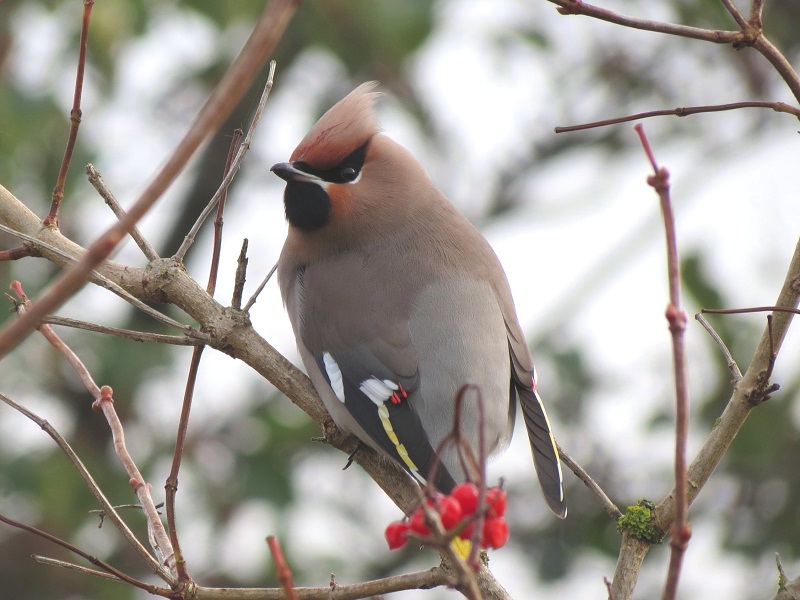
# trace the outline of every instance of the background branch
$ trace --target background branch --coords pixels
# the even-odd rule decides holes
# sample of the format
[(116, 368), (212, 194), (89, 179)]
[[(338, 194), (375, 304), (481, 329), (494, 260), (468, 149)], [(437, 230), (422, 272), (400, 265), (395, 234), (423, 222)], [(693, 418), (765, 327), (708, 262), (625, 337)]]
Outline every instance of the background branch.
[(255, 75), (281, 37), (296, 8), (297, 0), (272, 0), (266, 7), (243, 49), (224, 76), (171, 156), (127, 213), (127, 217), (119, 221), (93, 242), (87, 249), (79, 263), (61, 275), (38, 300), (33, 309), (22, 319), (13, 320), (0, 330), (0, 357), (4, 356), (32, 331), (44, 316), (53, 312), (79, 289), (91, 276), (92, 271), (106, 259), (130, 229), (155, 203), (174, 180), (207, 137), (217, 129), (241, 98)]
[(565, 133), (601, 127), (660, 116), (672, 116), (683, 117), (697, 114), (727, 111), (745, 108), (767, 108), (777, 112), (790, 114), (800, 119), (800, 109), (782, 102), (751, 101), (724, 104), (703, 106), (683, 107), (661, 110), (647, 111), (625, 116), (569, 126), (558, 126), (554, 128), (555, 133)]

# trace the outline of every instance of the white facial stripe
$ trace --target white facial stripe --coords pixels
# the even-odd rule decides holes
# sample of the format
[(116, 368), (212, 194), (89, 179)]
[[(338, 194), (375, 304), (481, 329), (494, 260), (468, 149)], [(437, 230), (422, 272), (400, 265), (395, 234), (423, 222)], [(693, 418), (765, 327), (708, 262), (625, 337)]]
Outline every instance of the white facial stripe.
[(365, 395), (377, 405), (381, 406), (385, 401), (389, 400), (394, 392), (400, 388), (397, 384), (389, 380), (380, 380), (374, 377), (362, 382), (359, 388)]
[(329, 352), (323, 352), (323, 361), (330, 385), (338, 399), (344, 403), (345, 399), (342, 374), (338, 365)]

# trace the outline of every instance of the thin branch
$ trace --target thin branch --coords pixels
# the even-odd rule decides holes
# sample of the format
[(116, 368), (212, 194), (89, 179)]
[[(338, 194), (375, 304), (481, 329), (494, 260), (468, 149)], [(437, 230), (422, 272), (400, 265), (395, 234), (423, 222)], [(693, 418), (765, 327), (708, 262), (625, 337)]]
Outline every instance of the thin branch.
[(695, 315), (695, 319), (702, 325), (711, 336), (713, 340), (717, 345), (725, 358), (729, 371), (731, 372), (733, 385), (734, 383), (735, 386), (742, 377), (741, 372), (729, 349), (721, 338), (702, 314), (699, 313)]
[[(172, 328), (177, 329), (191, 336), (197, 331), (189, 326), (183, 324), (154, 309), (131, 294), (119, 285), (97, 271), (92, 270), (91, 275), (99, 285), (112, 292), (133, 306), (154, 319)], [(79, 264), (79, 259), (62, 250), (35, 237), (13, 229), (0, 223), (0, 230), (20, 238), (61, 257), (74, 264)]]
[(775, 343), (773, 329), (773, 322), (774, 318), (772, 314), (767, 314), (767, 327), (769, 342), (769, 348), (770, 350), (768, 362), (768, 367), (762, 378), (763, 383), (766, 385), (769, 381), (772, 375), (777, 357), (777, 353), (775, 349)]
[(701, 309), (701, 313), (714, 314), (737, 314), (763, 312), (783, 312), (787, 313), (800, 314), (800, 309), (787, 306), (762, 306), (760, 307), (734, 308), (735, 309)]
[(763, 25), (763, 19), (762, 17), (765, 0), (751, 0), (751, 9), (749, 17), (749, 21), (752, 25), (760, 27)]
[(227, 190), (237, 173), (246, 154), (250, 147), (252, 138), (273, 86), (276, 64), (274, 60), (270, 62), (269, 72), (265, 86), (244, 140), (241, 145), (219, 188), (196, 221), (185, 238), (183, 243), (175, 254), (175, 258), (182, 261), (194, 241), (196, 236), (203, 224)]
[(275, 273), (279, 264), (276, 262), (262, 281), (257, 288), (246, 304), (243, 310), (247, 314), (255, 303), (258, 297), (263, 290), (266, 285)]
[(12, 261), (34, 256), (39, 256), (38, 252), (35, 251), (34, 247), (29, 244), (22, 244), (20, 246), (6, 250), (0, 251), (0, 262)]
[(64, 154), (52, 195), (50, 210), (43, 222), (45, 226), (51, 225), (58, 228), (58, 213), (63, 198), (65, 183), (76, 142), (82, 115), (81, 102), (88, 41), (88, 32), (94, 0), (84, 0), (84, 6), (77, 69), (72, 108), (70, 112), (70, 130)]
[(780, 75), (791, 91), (796, 100), (800, 103), (800, 77), (792, 65), (780, 51), (762, 34), (757, 37), (753, 43), (752, 46), (766, 58)]
[(601, 127), (661, 116), (672, 116), (683, 117), (696, 114), (718, 112), (748, 108), (768, 108), (776, 112), (790, 114), (800, 119), (800, 108), (781, 102), (753, 101), (746, 101), (726, 104), (675, 108), (642, 112), (630, 115), (571, 126), (558, 126), (554, 128), (555, 133), (565, 133)]
[(114, 407), (113, 390), (105, 384), (100, 390), (100, 398), (93, 403), (93, 408), (97, 408), (102, 411), (111, 429), (113, 444), (117, 457), (130, 478), (130, 484), (134, 490), (145, 514), (148, 528), (148, 533), (151, 545), (161, 559), (161, 563), (174, 571), (175, 567), (174, 555), (169, 538), (160, 519), (159, 514), (151, 495), (151, 486), (144, 479), (128, 451), (125, 442), (124, 430)]
[(0, 514), (0, 522), (3, 522), (13, 527), (26, 531), (51, 542), (71, 552), (80, 556), (92, 564), (105, 571), (111, 574), (118, 579), (154, 595), (167, 596), (171, 594), (171, 590), (157, 587), (129, 576), (113, 567), (104, 561), (83, 551), (75, 546), (51, 534), (39, 529), (14, 520)]
[(745, 30), (749, 25), (748, 21), (735, 5), (732, 0), (720, 0), (726, 9), (733, 18), (739, 27)]
[(107, 499), (93, 477), (69, 444), (51, 424), (31, 411), (15, 402), (0, 392), (0, 400), (35, 423), (52, 438), (74, 467), (107, 515), (132, 547), (145, 561), (152, 571), (168, 583), (173, 583), (170, 575), (140, 542), (119, 515), (112, 503)]
[(675, 221), (670, 197), (669, 174), (665, 167), (659, 168), (642, 126), (638, 124), (635, 128), (656, 175), (648, 177), (648, 184), (652, 186), (659, 196), (664, 222), (666, 238), (669, 292), (670, 297), (666, 315), (672, 338), (673, 366), (676, 397), (675, 486), (675, 519), (671, 530), (670, 541), (671, 551), (667, 578), (663, 594), (664, 600), (673, 600), (676, 596), (683, 558), (692, 532), (687, 519), (688, 497), (687, 462), (686, 453), (688, 435), (689, 399), (685, 344), (685, 335), (687, 316), (681, 306), (680, 293), (680, 276)]
[(192, 337), (181, 335), (168, 335), (132, 330), (100, 325), (88, 322), (60, 316), (49, 316), (44, 318), (42, 322), (48, 324), (62, 326), (115, 336), (138, 342), (150, 342), (181, 346), (193, 346), (208, 342), (208, 335), (195, 330)]
[(0, 331), (0, 358), (15, 347), (32, 331), (45, 315), (52, 313), (78, 290), (91, 275), (93, 270), (109, 256), (130, 229), (145, 215), (184, 168), (200, 146), (224, 121), (241, 99), (253, 78), (279, 41), (298, 5), (298, 0), (272, 0), (266, 7), (248, 40), (189, 128), (187, 133), (153, 179), (130, 208), (125, 218), (117, 222), (91, 244), (79, 263), (60, 275), (40, 297), (35, 305), (23, 318), (9, 321)]
[[(187, 434), (192, 401), (201, 359), (205, 345), (196, 345), (192, 354), (178, 426), (171, 470), (165, 483), (166, 507), (169, 536), (173, 549), (179, 582), (184, 583), (191, 581), (179, 541), (177, 529), (177, 517), (175, 509), (175, 499), (178, 488), (178, 478)], [(221, 251), (224, 206), (227, 195), (227, 187), (223, 187), (217, 207), (217, 215), (214, 225), (214, 239), (211, 264), (206, 291), (209, 297), (213, 298), (215, 291)], [(230, 174), (233, 155), (241, 135), (241, 131), (237, 129), (233, 136), (223, 174), (223, 180)]]
[[(374, 597), (406, 590), (425, 590), (449, 584), (452, 578), (443, 567), (436, 567), (428, 570), (400, 575), (348, 585), (339, 585), (316, 588), (301, 587), (293, 589), (300, 600), (355, 600)], [(240, 588), (209, 588), (194, 586), (196, 600), (286, 600), (285, 591), (281, 588), (272, 589)]]
[(564, 15), (584, 15), (608, 22), (636, 29), (661, 33), (722, 44), (727, 43), (742, 43), (744, 35), (739, 31), (712, 30), (682, 25), (629, 17), (601, 7), (590, 4), (581, 0), (546, 0), (560, 7), (557, 12)]
[(247, 254), (248, 246), (249, 242), (247, 238), (244, 238), (242, 244), (240, 252), (237, 261), (237, 268), (235, 274), (235, 279), (231, 302), (231, 307), (237, 310), (241, 310), (241, 307), (247, 270), (248, 261)]
[(276, 537), (271, 535), (266, 538), (276, 569), (277, 574), (282, 587), (286, 595), (287, 600), (299, 600), (294, 588), (292, 573), (286, 561), (280, 545)]
[(616, 521), (623, 515), (618, 508), (597, 483), (569, 454), (565, 452), (561, 446), (557, 444), (557, 448), (562, 461), (589, 489), (595, 497), (600, 503), (604, 511), (610, 517)]
[(614, 595), (612, 589), (612, 584), (610, 580), (606, 577), (603, 578), (603, 579), (605, 587), (606, 587), (607, 595), (607, 600), (614, 600)]
[[(114, 195), (107, 186), (102, 177), (92, 164), (87, 164), (85, 169), (88, 180), (100, 195), (118, 219), (123, 219), (126, 213), (124, 209), (119, 203)], [(130, 235), (147, 259), (151, 261), (156, 260), (160, 257), (155, 249), (143, 235), (137, 227), (133, 226), (130, 231)]]
[[(210, 272), (206, 290), (209, 295), (213, 297), (215, 292), (218, 274), (221, 251), (223, 227), (223, 217), (228, 191), (228, 187), (223, 187), (217, 206), (217, 214), (214, 223), (214, 237)], [(236, 147), (243, 134), (242, 130), (237, 128), (234, 132), (232, 138), (223, 172), (223, 179), (230, 173)], [(274, 67), (274, 60), (271, 65)]]
[(125, 582), (112, 574), (72, 563), (43, 556), (34, 554), (30, 557), (38, 563), (58, 567), (69, 570), (73, 570), (83, 574), (123, 583)]

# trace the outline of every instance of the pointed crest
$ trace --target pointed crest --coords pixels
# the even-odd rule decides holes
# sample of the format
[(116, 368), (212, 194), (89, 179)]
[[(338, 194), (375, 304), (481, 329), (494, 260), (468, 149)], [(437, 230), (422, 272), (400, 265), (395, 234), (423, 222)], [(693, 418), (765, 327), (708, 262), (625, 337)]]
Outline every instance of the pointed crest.
[(345, 157), (379, 131), (373, 108), (374, 102), (381, 93), (371, 91), (379, 84), (375, 80), (362, 84), (326, 112), (311, 129), (293, 152), (290, 158), (291, 162), (302, 160), (319, 169), (325, 169), (335, 166)]

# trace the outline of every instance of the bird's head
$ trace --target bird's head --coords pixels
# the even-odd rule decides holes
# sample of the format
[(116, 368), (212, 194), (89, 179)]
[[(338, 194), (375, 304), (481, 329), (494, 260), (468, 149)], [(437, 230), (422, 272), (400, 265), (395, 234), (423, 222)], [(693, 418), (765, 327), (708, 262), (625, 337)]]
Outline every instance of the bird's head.
[(365, 229), (375, 230), (385, 226), (391, 227), (412, 202), (406, 197), (416, 182), (429, 181), (420, 164), (402, 147), (380, 134), (373, 107), (379, 93), (374, 91), (377, 82), (369, 82), (361, 85), (327, 111), (311, 129), (293, 152), (289, 161), (273, 165), (271, 170), (287, 182), (284, 194), (285, 215), (291, 227), (307, 234), (322, 233), (339, 236), (362, 236)]

